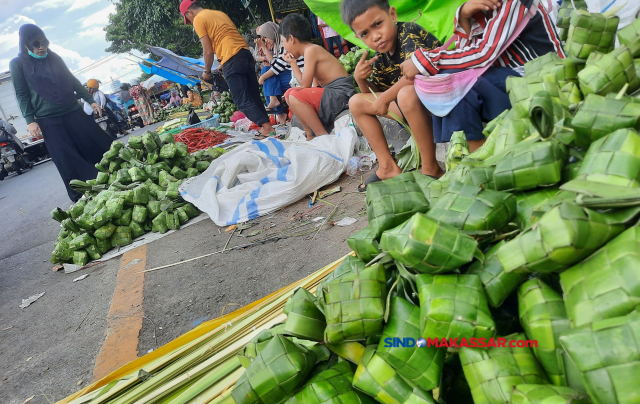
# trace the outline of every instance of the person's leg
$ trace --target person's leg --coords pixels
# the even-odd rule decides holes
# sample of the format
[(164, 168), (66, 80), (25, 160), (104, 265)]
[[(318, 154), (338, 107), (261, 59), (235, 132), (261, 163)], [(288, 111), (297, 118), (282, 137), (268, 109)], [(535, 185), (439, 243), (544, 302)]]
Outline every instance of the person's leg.
[(337, 47), (339, 55), (341, 55), (345, 52), (343, 52), (342, 43), (342, 38), (339, 36), (335, 36), (331, 38), (330, 38), (333, 44)]
[(406, 86), (399, 91), (397, 102), (407, 121), (413, 133), (416, 144), (420, 152), (422, 159), (422, 174), (438, 177), (444, 174), (438, 164), (436, 158), (436, 148), (433, 137), (432, 117), (428, 110), (422, 104), (419, 99), (414, 86)]
[(301, 89), (290, 94), (287, 99), (290, 107), (295, 115), (297, 116), (304, 128), (307, 135), (307, 140), (311, 140), (314, 134), (317, 136), (328, 134), (319, 117), (319, 112), (320, 104), (324, 90), (321, 88), (314, 87)]
[[(375, 174), (382, 180), (394, 177), (401, 174), (402, 170), (398, 167), (391, 154), (381, 124), (372, 108), (374, 98), (372, 94), (357, 94), (352, 97), (349, 102), (349, 108), (353, 117), (357, 123), (375, 153), (379, 163), (379, 167)], [(394, 101), (389, 106), (390, 111), (398, 116), (402, 116)]]
[(246, 115), (253, 122), (262, 127), (260, 131), (263, 136), (268, 136), (273, 129), (270, 123), (264, 106), (260, 98), (260, 94), (258, 81), (253, 72), (253, 58), (250, 52), (239, 51), (241, 52), (229, 59), (223, 66), (223, 72), (231, 93), (233, 99), (238, 109)]

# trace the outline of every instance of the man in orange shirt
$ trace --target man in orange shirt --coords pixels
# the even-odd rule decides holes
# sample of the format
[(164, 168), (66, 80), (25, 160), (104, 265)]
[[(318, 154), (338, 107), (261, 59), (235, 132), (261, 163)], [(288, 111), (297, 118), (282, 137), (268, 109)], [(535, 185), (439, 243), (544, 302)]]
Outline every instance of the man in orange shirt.
[(211, 80), (211, 69), (215, 54), (220, 62), (223, 74), (237, 108), (242, 112), (252, 121), (261, 127), (261, 139), (275, 134), (271, 125), (264, 105), (260, 96), (260, 88), (255, 73), (255, 62), (246, 42), (237, 29), (235, 25), (227, 15), (221, 11), (205, 9), (196, 4), (193, 0), (183, 0), (180, 6), (180, 11), (184, 18), (185, 24), (193, 24), (195, 32), (200, 38), (204, 52), (205, 68), (202, 76), (205, 81)]

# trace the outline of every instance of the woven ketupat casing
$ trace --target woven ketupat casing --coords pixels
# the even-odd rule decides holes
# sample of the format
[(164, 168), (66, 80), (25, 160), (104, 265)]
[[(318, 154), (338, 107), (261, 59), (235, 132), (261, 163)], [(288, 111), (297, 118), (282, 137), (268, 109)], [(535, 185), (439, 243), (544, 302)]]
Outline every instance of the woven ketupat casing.
[(321, 292), (324, 286), (331, 282), (340, 278), (350, 273), (359, 273), (367, 264), (362, 260), (360, 258), (349, 255), (350, 256), (345, 257), (335, 270), (333, 271), (322, 280), (317, 287), (317, 291), (316, 294), (320, 303), (325, 303)]
[(500, 248), (496, 254), (506, 272), (535, 272), (548, 273), (558, 271), (575, 264), (590, 255), (625, 229), (625, 222), (632, 220), (637, 216), (638, 208), (632, 208), (611, 212), (602, 213), (578, 206), (570, 202), (564, 202), (545, 213), (537, 223)]
[(372, 404), (376, 402), (370, 397), (354, 389), (351, 383), (354, 373), (348, 361), (342, 361), (330, 368), (323, 371), (310, 379), (291, 399), (286, 402), (288, 404)]
[(375, 264), (358, 272), (347, 274), (323, 286), (322, 291), (327, 325), (325, 333), (325, 341), (329, 343), (337, 343), (345, 341), (366, 340), (367, 337), (378, 335), (382, 332), (386, 293), (386, 277), (383, 264)]
[(532, 144), (527, 142), (521, 143), (522, 147), (517, 147), (504, 155), (497, 164), (493, 176), (496, 189), (505, 191), (534, 189), (540, 186), (550, 186), (560, 182), (567, 152), (566, 146), (553, 140), (536, 142)]
[[(509, 95), (513, 108), (521, 108), (527, 112), (529, 109), (529, 99), (535, 94), (541, 91), (549, 93), (551, 97), (560, 98), (560, 89), (556, 81), (544, 81), (543, 78), (535, 76), (531, 77), (526, 77), (509, 76), (506, 82), (506, 89)], [(521, 106), (517, 104), (522, 103)], [(521, 118), (524, 116), (518, 116)]]
[(585, 10), (574, 10), (571, 14), (569, 31), (567, 40), (564, 48), (566, 53), (571, 56), (582, 59), (587, 59), (591, 53), (597, 51), (603, 53), (608, 53), (614, 49), (615, 43), (615, 36), (619, 22), (619, 18), (615, 16), (610, 17), (597, 13), (590, 13)]
[[(560, 59), (559, 55), (555, 52), (550, 52), (538, 57), (524, 64), (525, 76), (526, 77), (538, 75), (538, 74), (546, 65), (554, 63)], [(568, 18), (567, 21), (566, 26), (568, 29), (569, 23)], [(557, 19), (560, 20), (560, 17)]]
[(586, 154), (576, 178), (626, 187), (640, 187), (640, 135), (633, 129), (620, 129), (592, 143)]
[(381, 357), (377, 355), (375, 349), (368, 346), (364, 353), (356, 371), (352, 382), (354, 387), (372, 396), (380, 403), (399, 404), (434, 404), (433, 396), (417, 387), (413, 387), (405, 380), (386, 362)]
[[(558, 14), (556, 22), (556, 27), (565, 29), (563, 28), (569, 29), (570, 25), (571, 14), (574, 8), (574, 4), (577, 9), (587, 10), (587, 6), (585, 1), (581, 0), (574, 0), (565, 2), (563, 1), (558, 10)], [(531, 63), (530, 61), (526, 64)]]
[(361, 260), (368, 262), (377, 256), (380, 252), (378, 241), (374, 238), (370, 227), (368, 226), (351, 235), (347, 240), (349, 246)]
[(636, 73), (633, 57), (629, 48), (625, 46), (621, 46), (607, 54), (602, 55), (594, 53), (588, 58), (585, 68), (577, 75), (581, 90), (585, 96), (592, 93), (602, 95), (606, 95), (613, 92), (617, 93), (627, 84), (629, 85), (627, 91), (628, 95), (632, 93), (640, 87), (640, 80)]
[(446, 223), (462, 230), (500, 230), (513, 219), (516, 213), (516, 197), (505, 192), (484, 189), (473, 185), (452, 181), (445, 192), (425, 215), (441, 223)]
[(516, 222), (522, 231), (532, 224), (531, 216), (535, 207), (548, 200), (554, 197), (558, 192), (558, 188), (543, 188), (525, 192), (516, 193), (517, 207)]
[(588, 393), (594, 403), (623, 404), (640, 403), (640, 390), (637, 385), (640, 378), (640, 314), (637, 310), (627, 315), (599, 321), (569, 330), (560, 337), (561, 344), (581, 372)]
[(393, 229), (384, 232), (381, 239), (380, 248), (394, 259), (411, 268), (421, 273), (438, 273), (449, 272), (471, 261), (477, 247), (477, 241), (469, 236), (462, 233), (457, 229), (444, 223), (438, 223), (423, 214), (418, 213), (405, 223)]
[(511, 394), (511, 404), (591, 404), (591, 401), (587, 395), (571, 388), (562, 386), (531, 384), (516, 385)]
[[(550, 55), (554, 55), (556, 56), (555, 60), (543, 64), (540, 69), (534, 72), (530, 75), (526, 73), (528, 62), (525, 66), (525, 72), (527, 76), (534, 76), (541, 77), (543, 81), (555, 81), (561, 88), (568, 83), (578, 83), (578, 73), (585, 67), (585, 61), (581, 59), (571, 58), (559, 59), (556, 53), (550, 53)], [(538, 58), (533, 60), (536, 61), (542, 58)]]
[(390, 365), (404, 378), (423, 390), (428, 391), (438, 387), (447, 349), (434, 347), (416, 347), (390, 346), (384, 339), (389, 338), (412, 338), (416, 341), (421, 337), (420, 308), (400, 297), (396, 297), (391, 300), (391, 309), (388, 321), (381, 336), (377, 354)]
[(316, 363), (316, 357), (315, 353), (301, 345), (295, 343), (281, 335), (275, 335), (266, 346), (251, 363), (235, 385), (231, 394), (236, 404), (276, 404), (280, 403), (294, 393), (303, 382)]
[(640, 18), (637, 18), (634, 22), (619, 30), (617, 34), (620, 44), (628, 46), (630, 48), (634, 58), (640, 57)]
[(560, 277), (565, 297), (565, 304), (569, 318), (574, 327), (605, 319), (626, 315), (640, 305), (640, 227), (631, 227), (612, 240), (587, 259), (561, 273)]
[(587, 95), (584, 102), (578, 110), (572, 121), (572, 125), (576, 134), (575, 144), (579, 147), (588, 148), (591, 143), (619, 129), (628, 128), (634, 128), (640, 131), (640, 103), (634, 102), (631, 99), (623, 97), (620, 101), (612, 98), (607, 98), (593, 94)]
[(499, 307), (516, 289), (527, 277), (527, 274), (513, 273), (515, 272), (508, 273), (504, 271), (500, 262), (496, 256), (498, 249), (507, 242), (501, 241), (495, 245), (486, 253), (484, 262), (476, 261), (471, 265), (467, 273), (470, 275), (477, 275), (482, 283), (484, 287), (489, 304), (493, 307)]
[(489, 310), (483, 286), (478, 276), (474, 275), (418, 275), (416, 281), (419, 292), (420, 305), (421, 311), (420, 316), (423, 338), (491, 338), (495, 333), (495, 324)]
[[(459, 354), (464, 373), (472, 393), (474, 404), (510, 404), (510, 397), (514, 387), (521, 384), (549, 384), (547, 379), (530, 348), (524, 347), (520, 348), (494, 347), (483, 349), (462, 347)], [(511, 340), (525, 340), (524, 334), (514, 334), (507, 337), (506, 347)]]
[(529, 119), (523, 119), (507, 118), (492, 132), (491, 137), (495, 137), (494, 155), (503, 151), (509, 147), (521, 142), (530, 135), (531, 124)]
[(449, 145), (449, 148), (446, 155), (445, 166), (446, 164), (446, 171), (453, 170), (462, 160), (462, 159), (470, 154), (468, 142), (465, 133), (462, 131), (457, 131), (452, 134)]
[(300, 338), (316, 341), (322, 341), (326, 326), (325, 315), (316, 307), (315, 300), (315, 296), (303, 288), (299, 288), (288, 300), (284, 307), (283, 311), (287, 316), (284, 328), (285, 334), (294, 336)]
[(410, 218), (416, 213), (423, 213), (427, 211), (429, 206), (422, 190), (415, 181), (413, 173), (405, 173), (391, 179), (370, 184), (367, 188), (366, 200), (368, 221), (374, 238), (379, 238), (382, 233), (386, 230), (394, 227), (404, 222)]
[(562, 298), (558, 293), (537, 277), (522, 284), (518, 291), (518, 306), (520, 322), (528, 339), (537, 341), (538, 346), (532, 348), (535, 355), (549, 379), (554, 385), (563, 386), (568, 385), (565, 370), (565, 365), (571, 365), (564, 355), (564, 351), (558, 341), (562, 332), (571, 329)]

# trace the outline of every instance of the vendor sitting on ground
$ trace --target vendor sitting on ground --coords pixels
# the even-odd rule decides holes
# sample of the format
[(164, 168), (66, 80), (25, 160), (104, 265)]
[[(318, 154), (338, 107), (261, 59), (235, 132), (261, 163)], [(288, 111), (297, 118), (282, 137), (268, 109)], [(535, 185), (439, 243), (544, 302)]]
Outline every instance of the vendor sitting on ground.
[[(406, 60), (410, 60), (411, 55), (420, 48), (433, 49), (440, 46), (438, 39), (417, 24), (406, 22), (397, 22), (397, 14), (395, 8), (390, 6), (388, 0), (343, 0), (341, 7), (342, 19), (367, 46), (376, 51), (376, 55), (368, 61), (366, 53), (357, 64), (354, 77), (363, 94), (358, 94), (352, 97), (349, 103), (350, 110), (376, 155), (380, 165), (377, 171), (358, 190), (364, 191), (368, 183), (393, 177), (401, 173), (389, 150), (383, 130), (377, 116), (405, 118), (414, 133), (418, 148), (423, 158), (435, 153), (435, 144), (424, 136), (418, 136), (423, 132), (431, 132), (431, 117), (419, 102), (416, 109), (413, 105), (399, 105), (397, 100), (402, 92), (413, 88), (413, 82), (402, 77), (400, 64)], [(436, 162), (434, 166), (423, 164), (422, 173), (441, 177), (442, 173)]]
[[(280, 33), (287, 53), (283, 56), (284, 60), (291, 64), (293, 72), (300, 86), (288, 90), (284, 95), (293, 113), (300, 121), (306, 133), (307, 140), (312, 140), (314, 136), (319, 136), (327, 134), (332, 130), (334, 121), (339, 114), (348, 108), (350, 98), (356, 93), (352, 79), (338, 60), (324, 48), (310, 42), (313, 37), (312, 28), (308, 20), (300, 14), (288, 14), (280, 24)], [(304, 56), (305, 66), (303, 74), (295, 62), (300, 56)], [(314, 80), (323, 87), (312, 87)]]
[[(493, 45), (500, 43), (506, 43), (518, 24), (512, 21), (512, 16), (518, 16), (519, 23), (535, 1), (531, 0), (469, 0), (456, 11), (455, 33), (459, 37), (455, 50), (442, 50), (420, 49), (408, 60), (402, 64), (404, 79), (413, 81), (416, 75), (432, 76), (441, 73), (451, 73), (465, 69), (482, 67), (493, 64), (477, 81), (472, 88), (445, 117), (433, 116), (433, 130), (414, 132), (421, 142), (448, 142), (455, 131), (464, 131), (468, 140), (470, 151), (474, 151), (484, 143), (483, 122), (489, 122), (511, 107), (505, 84), (507, 77), (523, 74), (523, 65), (538, 56), (554, 52), (564, 59), (564, 53), (553, 24), (541, 1), (535, 15), (528, 23), (515, 42), (501, 54), (501, 49)], [(401, 109), (407, 114), (409, 108), (416, 109), (422, 105), (415, 88), (411, 86), (400, 94), (398, 99)], [(435, 151), (423, 155), (423, 173), (435, 175), (436, 170), (425, 172), (424, 168), (437, 165)], [(400, 173), (396, 165), (395, 172)]]
[(182, 100), (183, 104), (189, 104), (193, 107), (199, 107), (203, 105), (203, 103), (202, 99), (198, 93), (196, 91), (188, 90), (187, 93), (187, 97)]

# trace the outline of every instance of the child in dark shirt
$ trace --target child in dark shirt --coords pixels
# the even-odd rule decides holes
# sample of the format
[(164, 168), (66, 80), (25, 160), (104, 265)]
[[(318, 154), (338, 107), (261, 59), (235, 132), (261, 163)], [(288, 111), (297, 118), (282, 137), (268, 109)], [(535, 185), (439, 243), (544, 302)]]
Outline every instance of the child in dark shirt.
[[(368, 61), (365, 54), (356, 67), (354, 77), (363, 94), (354, 95), (351, 99), (349, 105), (352, 114), (375, 153), (379, 162), (379, 167), (375, 174), (368, 178), (359, 190), (364, 191), (369, 183), (390, 178), (400, 174), (401, 170), (395, 162), (389, 150), (383, 130), (377, 116), (391, 117), (389, 113), (405, 119), (414, 133), (427, 131), (431, 134), (431, 116), (420, 102), (407, 106), (399, 105), (397, 101), (403, 92), (413, 88), (413, 81), (403, 78), (400, 66), (404, 61), (409, 60), (417, 49), (434, 49), (440, 45), (438, 39), (417, 24), (397, 21), (397, 14), (395, 8), (390, 6), (388, 0), (343, 0), (341, 4), (342, 19), (367, 46), (376, 51), (376, 55)], [(435, 145), (429, 136), (415, 136), (416, 142), (422, 156), (435, 154)], [(442, 171), (435, 161), (423, 164), (422, 173), (436, 177), (442, 176)]]

